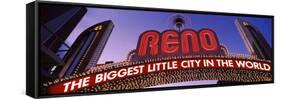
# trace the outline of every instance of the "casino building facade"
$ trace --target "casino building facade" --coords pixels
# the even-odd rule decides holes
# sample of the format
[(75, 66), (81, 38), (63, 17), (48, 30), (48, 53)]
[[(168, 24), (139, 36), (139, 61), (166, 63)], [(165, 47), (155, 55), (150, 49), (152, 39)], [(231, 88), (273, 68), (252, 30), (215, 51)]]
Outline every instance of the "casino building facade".
[(247, 21), (240, 19), (236, 19), (235, 22), (235, 24), (238, 30), (239, 31), (242, 38), (243, 39), (246, 46), (248, 50), (251, 55), (256, 55), (257, 57), (257, 58), (269, 60), (272, 60), (272, 49), (262, 34), (254, 25)]
[(39, 12), (40, 16), (40, 20), (39, 24), (40, 28), (40, 77), (42, 81), (53, 79), (60, 78), (78, 73), (84, 72), (88, 67), (95, 66), (108, 39), (114, 26), (112, 20), (105, 21), (94, 25), (90, 27), (84, 31), (75, 39), (73, 44), (68, 44), (67, 39), (73, 30), (87, 12), (87, 8), (83, 7), (62, 6), (42, 5)]
[(62, 69), (65, 62), (62, 58), (58, 53), (62, 53), (67, 49), (61, 50), (59, 48), (63, 46), (68, 49), (69, 48), (68, 44), (65, 43), (65, 41), (70, 34), (88, 10), (84, 7), (79, 7), (63, 6), (43, 5), (39, 8), (40, 20), (39, 24), (40, 30), (40, 72), (41, 78), (45, 79), (54, 78), (58, 77), (58, 75), (61, 69)]
[(68, 51), (64, 56), (65, 64), (59, 75), (61, 77), (68, 76), (79, 73), (83, 72), (91, 67), (96, 65), (99, 58), (111, 33), (113, 29), (114, 26), (112, 21), (110, 20), (93, 25), (80, 34)]

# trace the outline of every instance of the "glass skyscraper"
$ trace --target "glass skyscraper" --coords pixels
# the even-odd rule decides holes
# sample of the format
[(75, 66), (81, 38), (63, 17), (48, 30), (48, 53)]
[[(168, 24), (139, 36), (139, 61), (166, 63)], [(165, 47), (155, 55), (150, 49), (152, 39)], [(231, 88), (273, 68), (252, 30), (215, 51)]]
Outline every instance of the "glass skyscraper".
[(254, 25), (249, 22), (245, 20), (240, 19), (236, 19), (235, 22), (235, 24), (238, 30), (239, 31), (242, 38), (243, 39), (246, 46), (250, 54), (253, 55), (258, 56), (256, 57), (260, 59), (264, 59), (271, 60), (272, 58), (272, 49), (260, 31)]
[[(65, 6), (45, 5), (41, 5), (39, 9), (40, 20), (39, 23), (40, 31), (39, 29), (40, 35), (40, 73), (42, 77), (40, 78), (56, 78), (63, 67), (65, 63), (64, 59), (61, 55), (61, 53), (66, 53), (69, 49), (70, 48), (65, 41), (69, 35), (73, 30), (88, 10), (84, 7), (77, 7)], [(64, 49), (60, 49), (63, 45)]]

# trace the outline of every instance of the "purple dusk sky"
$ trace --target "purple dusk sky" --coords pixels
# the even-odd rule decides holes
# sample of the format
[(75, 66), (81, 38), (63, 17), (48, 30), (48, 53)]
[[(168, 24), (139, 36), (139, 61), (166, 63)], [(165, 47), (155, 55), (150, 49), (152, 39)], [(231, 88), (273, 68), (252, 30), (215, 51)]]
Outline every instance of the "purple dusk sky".
[[(125, 60), (129, 52), (130, 51), (136, 48), (139, 36), (142, 32), (149, 30), (156, 30), (160, 32), (172, 28), (171, 21), (171, 17), (177, 13), (163, 12), (137, 11), (131, 10), (106, 9), (96, 8), (88, 8), (88, 12), (86, 14), (72, 32), (65, 42), (70, 45), (71, 45), (79, 34), (89, 27), (100, 22), (108, 20), (112, 20), (115, 26), (107, 43), (104, 49), (98, 62), (98, 64), (102, 64), (106, 61), (112, 61), (117, 62)], [(236, 53), (249, 54), (238, 31), (233, 21), (237, 18), (241, 18), (251, 22), (257, 26), (263, 34), (270, 45), (272, 45), (272, 38), (271, 27), (272, 20), (267, 18), (239, 17), (231, 16), (207, 15), (197, 14), (187, 14), (179, 13), (189, 19), (187, 23), (185, 28), (191, 28), (197, 31), (203, 28), (209, 28), (213, 29), (216, 33), (218, 37), (220, 43), (226, 45), (228, 49), (231, 53)], [(180, 86), (187, 86), (207, 84), (215, 84), (218, 82), (215, 80), (206, 80), (204, 81), (182, 82), (159, 86), (157, 87)]]
[[(140, 34), (147, 30), (156, 30), (160, 32), (172, 28), (171, 22), (171, 18), (178, 13), (164, 12), (141, 11), (129, 10), (110, 9), (96, 8), (88, 8), (88, 12), (86, 14), (72, 32), (65, 42), (71, 45), (79, 34), (89, 27), (100, 22), (108, 20), (112, 20), (115, 26), (113, 30), (102, 54), (98, 62), (100, 65), (106, 61), (112, 61), (116, 62), (126, 60), (129, 51), (135, 49), (137, 44), (138, 40)], [(260, 30), (263, 34), (270, 45), (272, 40), (271, 35), (271, 24), (272, 20), (268, 18), (241, 17), (230, 16), (210, 15), (197, 14), (193, 14), (179, 13), (188, 19), (187, 21), (186, 28), (191, 28), (197, 30), (197, 31), (203, 28), (209, 28), (213, 29), (216, 33), (221, 44), (225, 44), (231, 53), (237, 53), (248, 54), (248, 52), (239, 33), (234, 24), (234, 19), (239, 18), (245, 19), (256, 25)]]

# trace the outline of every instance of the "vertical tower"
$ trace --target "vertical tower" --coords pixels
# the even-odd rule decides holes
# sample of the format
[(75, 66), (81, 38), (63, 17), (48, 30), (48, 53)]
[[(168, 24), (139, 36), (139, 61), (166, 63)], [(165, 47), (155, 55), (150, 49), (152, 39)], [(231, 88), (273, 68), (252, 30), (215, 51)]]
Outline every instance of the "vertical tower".
[(241, 19), (236, 19), (235, 22), (235, 24), (238, 30), (239, 31), (242, 38), (243, 39), (246, 46), (248, 50), (251, 55), (256, 55), (258, 58), (263, 59), (271, 60), (272, 58), (272, 49), (260, 31), (252, 24), (251, 23)]
[(181, 30), (185, 28), (186, 21), (185, 17), (179, 14), (177, 14), (173, 16), (172, 19), (172, 27), (176, 29), (176, 30), (180, 32)]
[(87, 11), (88, 10), (84, 7), (61, 6), (48, 5), (44, 5), (40, 6), (40, 40), (43, 45), (52, 51), (56, 53), (59, 48), (62, 44), (66, 44), (64, 42), (69, 35), (79, 22), (85, 14)]
[(90, 68), (96, 65), (99, 58), (111, 33), (113, 29), (114, 26), (111, 20), (107, 21), (105, 21), (94, 25), (90, 27), (80, 34), (74, 42), (70, 48), (67, 52), (63, 57), (64, 57), (65, 64), (59, 75), (59, 77), (62, 77), (71, 75), (83, 72)]
[(39, 9), (39, 13), (40, 19), (39, 23), (40, 31), (40, 73), (42, 80), (47, 79), (59, 77), (57, 76), (65, 63), (62, 57), (61, 57), (57, 54), (60, 53), (65, 52), (58, 49), (62, 46), (64, 46), (66, 51), (70, 48), (69, 47), (65, 42), (66, 39), (76, 26), (85, 14), (86, 14), (87, 10), (85, 7), (60, 6), (54, 5), (47, 5), (42, 4)]

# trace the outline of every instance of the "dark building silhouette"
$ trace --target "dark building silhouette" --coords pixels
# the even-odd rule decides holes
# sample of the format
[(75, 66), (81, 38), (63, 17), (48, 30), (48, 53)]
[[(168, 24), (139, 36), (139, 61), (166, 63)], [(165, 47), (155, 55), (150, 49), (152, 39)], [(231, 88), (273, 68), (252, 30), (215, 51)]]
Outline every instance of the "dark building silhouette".
[[(64, 52), (70, 48), (65, 42), (65, 41), (69, 35), (73, 30), (88, 10), (84, 7), (63, 6), (51, 5), (47, 5), (41, 4), (39, 10), (39, 16), (40, 39), (39, 37), (40, 43), (40, 73), (42, 77), (41, 78), (49, 79), (50, 78), (56, 78), (65, 63), (64, 59), (57, 54), (58, 53)], [(61, 50), (60, 50), (61, 49), (59, 48), (63, 46), (67, 49)]]
[(82, 7), (63, 6), (45, 5), (44, 6), (40, 6), (40, 40), (43, 44), (43, 45), (54, 52), (56, 52), (61, 45), (62, 44), (63, 44), (66, 39), (75, 27), (85, 14), (87, 11), (87, 9)]
[(90, 69), (90, 67), (94, 67), (97, 63), (100, 56), (111, 33), (113, 29), (114, 25), (113, 25), (112, 21), (108, 20), (110, 21), (105, 21), (94, 25), (90, 27), (80, 34), (69, 49), (66, 54), (62, 54), (63, 58), (64, 56), (65, 64), (63, 68), (60, 72), (59, 77), (62, 77), (72, 75), (86, 71), (88, 69)]
[(114, 61), (106, 61), (105, 64), (110, 64), (114, 63)]
[(248, 50), (251, 55), (255, 55), (258, 57), (256, 58), (271, 60), (272, 58), (272, 49), (260, 31), (252, 24), (251, 23), (241, 19), (236, 19), (235, 22), (236, 26), (239, 31), (241, 36), (244, 41), (245, 44)]

